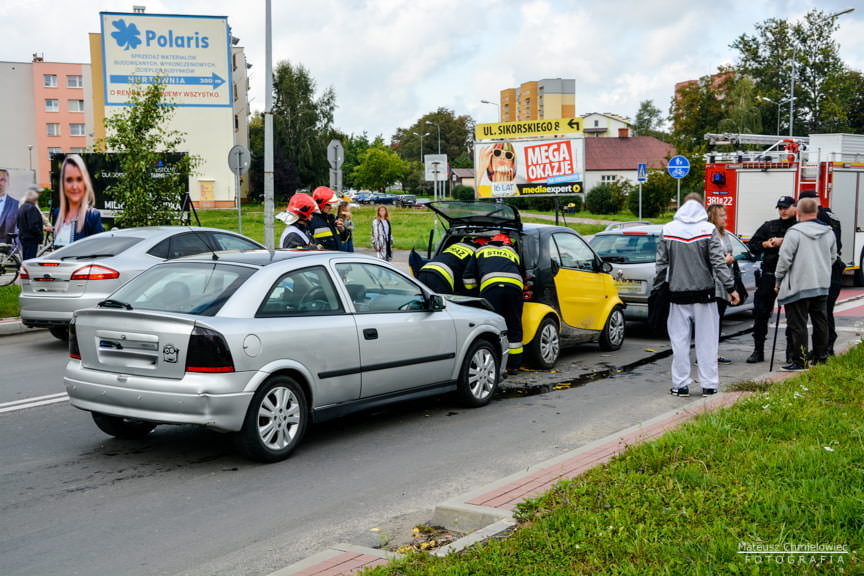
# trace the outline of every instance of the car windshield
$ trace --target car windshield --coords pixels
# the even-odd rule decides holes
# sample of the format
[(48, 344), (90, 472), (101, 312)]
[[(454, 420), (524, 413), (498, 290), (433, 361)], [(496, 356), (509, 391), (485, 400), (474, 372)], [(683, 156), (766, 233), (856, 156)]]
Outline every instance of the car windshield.
[(114, 307), (123, 307), (138, 310), (152, 310), (213, 316), (248, 277), (255, 273), (255, 268), (215, 262), (211, 263), (190, 262), (159, 265), (144, 272), (114, 292), (103, 306)]
[(91, 236), (77, 241), (50, 254), (50, 259), (82, 259), (99, 257), (103, 258), (116, 256), (145, 239), (141, 237), (124, 235), (120, 236), (101, 235)]
[(598, 234), (591, 239), (590, 244), (603, 259), (611, 263), (621, 263), (630, 264), (655, 262), (656, 255), (657, 236), (644, 234)]

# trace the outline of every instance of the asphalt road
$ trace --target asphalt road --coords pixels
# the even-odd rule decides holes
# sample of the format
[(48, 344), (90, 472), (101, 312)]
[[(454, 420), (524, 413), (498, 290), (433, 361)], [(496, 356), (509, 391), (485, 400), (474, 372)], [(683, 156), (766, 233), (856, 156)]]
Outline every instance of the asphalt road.
[[(355, 416), (313, 427), (298, 451), (287, 461), (266, 466), (247, 462), (237, 455), (228, 436), (192, 427), (160, 427), (144, 441), (121, 441), (104, 436), (87, 415), (63, 401), (62, 371), (66, 360), (65, 347), (45, 332), (3, 337), (0, 346), (0, 526), (0, 573), (5, 576), (122, 574), (126, 576), (151, 575), (265, 575), (335, 543), (346, 541), (375, 545), (404, 536), (403, 531), (428, 519), (435, 504), (670, 410), (688, 400), (669, 396), (668, 358), (631, 368), (665, 350), (669, 344), (640, 337), (639, 330), (631, 330), (621, 352), (609, 354), (587, 345), (566, 353), (556, 372), (527, 372), (507, 380), (508, 393), (482, 409), (466, 410), (444, 398)], [(723, 352), (740, 361), (722, 369), (726, 383), (740, 376), (751, 340), (744, 334), (723, 343)], [(746, 316), (726, 323), (728, 334), (750, 326)], [(570, 389), (530, 394), (569, 381)], [(608, 373), (613, 377), (585, 382), (594, 373)], [(42, 396), (44, 404), (26, 402)]]

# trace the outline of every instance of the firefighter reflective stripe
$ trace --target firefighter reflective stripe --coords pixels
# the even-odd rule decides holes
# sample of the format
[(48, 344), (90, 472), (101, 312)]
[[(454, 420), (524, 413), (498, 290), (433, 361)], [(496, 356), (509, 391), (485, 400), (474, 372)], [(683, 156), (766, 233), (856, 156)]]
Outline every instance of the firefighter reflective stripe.
[(504, 283), (513, 285), (517, 287), (522, 291), (524, 287), (521, 275), (503, 272), (493, 272), (482, 276), (480, 283), (480, 291), (481, 293), (491, 285), (497, 283)]
[(449, 266), (440, 262), (429, 262), (421, 268), (421, 272), (426, 271), (432, 271), (436, 272), (444, 278), (448, 283), (451, 290), (455, 290), (455, 281), (453, 272)]
[(331, 237), (333, 237), (333, 231), (328, 227), (318, 227), (313, 232), (313, 237), (316, 239)]
[(519, 342), (513, 342), (509, 343), (509, 354), (523, 354), (523, 345), (521, 341)]
[(477, 283), (475, 278), (471, 277), (472, 278), (463, 278), (463, 284), (464, 286), (467, 290), (472, 291), (476, 289), (477, 287)]

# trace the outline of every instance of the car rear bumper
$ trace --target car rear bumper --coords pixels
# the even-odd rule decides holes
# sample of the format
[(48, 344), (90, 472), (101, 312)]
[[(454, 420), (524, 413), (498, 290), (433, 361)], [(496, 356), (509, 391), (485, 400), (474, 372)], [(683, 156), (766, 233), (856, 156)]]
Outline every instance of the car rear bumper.
[[(237, 431), (241, 429), (253, 392), (233, 392), (229, 389), (242, 390), (249, 379), (249, 373), (218, 374), (188, 374), (181, 380), (171, 381), (105, 372), (82, 368), (80, 362), (72, 360), (67, 366), (64, 383), (72, 405), (83, 410), (165, 424), (190, 424), (201, 425), (221, 431)], [(225, 392), (215, 390), (214, 380), (222, 381)]]
[(19, 298), (21, 320), (26, 327), (47, 327), (68, 324), (72, 319), (74, 312), (80, 309), (93, 307), (106, 298), (106, 294), (89, 295), (85, 297), (56, 297), (34, 296), (23, 292)]

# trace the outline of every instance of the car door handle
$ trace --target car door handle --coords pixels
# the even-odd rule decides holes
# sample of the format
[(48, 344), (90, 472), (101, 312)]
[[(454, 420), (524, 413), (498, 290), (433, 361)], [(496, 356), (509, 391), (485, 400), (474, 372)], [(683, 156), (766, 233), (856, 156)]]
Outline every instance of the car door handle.
[(378, 334), (377, 329), (371, 328), (369, 329), (364, 329), (363, 332), (364, 339), (369, 340), (373, 340), (378, 338)]

